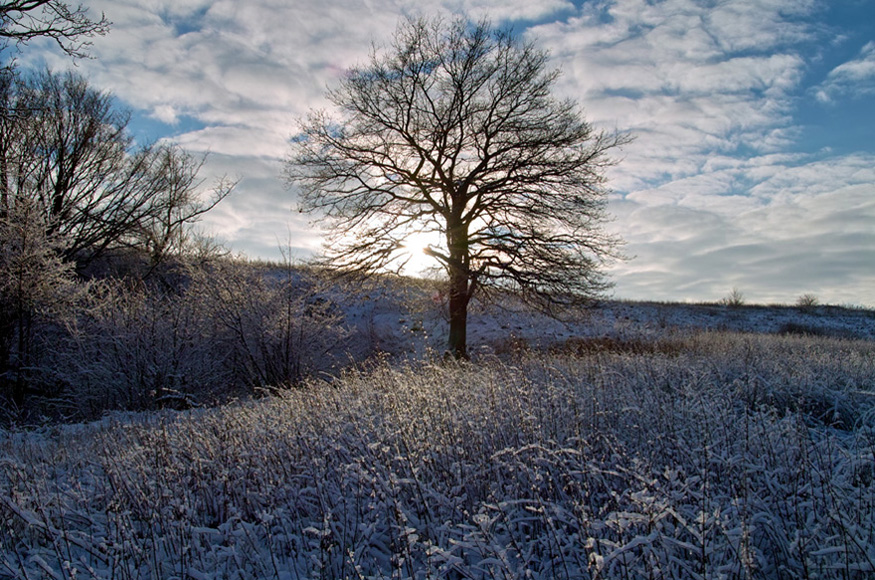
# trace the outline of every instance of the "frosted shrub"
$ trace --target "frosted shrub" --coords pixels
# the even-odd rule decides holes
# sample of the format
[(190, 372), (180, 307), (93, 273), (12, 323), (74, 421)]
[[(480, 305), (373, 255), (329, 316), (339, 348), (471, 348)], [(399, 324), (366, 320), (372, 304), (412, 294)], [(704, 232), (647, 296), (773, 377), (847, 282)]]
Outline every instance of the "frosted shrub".
[[(601, 352), (585, 356), (528, 355), (512, 366), (501, 363), (391, 366), (348, 372), (330, 384), (316, 383), (261, 400), (209, 410), (111, 418), (95, 424), (40, 434), (6, 434), (0, 441), (0, 577), (193, 578), (827, 578), (866, 579), (875, 574), (875, 422), (871, 387), (875, 382), (872, 344), (792, 337), (755, 337), (714, 334), (687, 338), (685, 349), (643, 354)], [(838, 423), (801, 399), (841, 409)]]
[(333, 309), (330, 302), (319, 294), (321, 283), (316, 273), (288, 265), (284, 271), (267, 272), (246, 263), (225, 260), (192, 270), (192, 282), (187, 294), (199, 301), (216, 334), (212, 338), (227, 354), (227, 364), (236, 381), (252, 387), (280, 387), (297, 384), (312, 372), (329, 369), (335, 362), (331, 353), (339, 351), (346, 334), (340, 314)]
[(67, 333), (51, 344), (52, 368), (57, 375), (64, 377), (65, 391), (57, 398), (67, 400), (67, 412), (74, 417), (95, 417), (107, 410), (143, 410), (163, 407), (184, 408), (253, 394), (255, 388), (277, 388), (300, 383), (308, 374), (328, 369), (338, 361), (330, 354), (347, 335), (338, 315), (329, 309), (331, 304), (319, 298), (318, 281), (313, 273), (303, 271), (280, 278), (251, 264), (230, 260), (213, 260), (192, 265), (160, 282), (108, 279), (90, 283), (88, 295), (76, 309)]
[(222, 363), (227, 354), (211, 339), (214, 333), (204, 307), (184, 293), (147, 287), (141, 283), (110, 279), (93, 284), (87, 302), (81, 306), (76, 326), (72, 327), (68, 343), (56, 349), (56, 356), (63, 361), (70, 383), (71, 396), (75, 397), (81, 416), (94, 416), (107, 409), (143, 410), (166, 405), (185, 405), (219, 395), (218, 386), (230, 384), (231, 375)]
[(0, 421), (4, 420), (7, 411), (14, 411), (24, 404), (28, 395), (35, 393), (45, 394), (47, 383), (52, 381), (51, 373), (44, 372), (45, 353), (44, 344), (49, 341), (56, 322), (63, 316), (74, 292), (70, 266), (62, 262), (57, 254), (58, 239), (46, 233), (47, 226), (41, 217), (37, 205), (28, 200), (10, 196), (4, 190), (0, 207)]

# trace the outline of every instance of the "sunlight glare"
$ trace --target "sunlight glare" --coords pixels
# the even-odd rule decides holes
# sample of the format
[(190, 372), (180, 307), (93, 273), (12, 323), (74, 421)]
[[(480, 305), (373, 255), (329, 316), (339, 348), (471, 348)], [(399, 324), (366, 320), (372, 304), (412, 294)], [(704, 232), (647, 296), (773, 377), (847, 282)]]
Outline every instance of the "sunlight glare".
[(403, 270), (403, 274), (414, 276), (420, 275), (429, 269), (438, 266), (437, 260), (433, 257), (426, 254), (426, 249), (431, 246), (439, 250), (441, 243), (441, 235), (437, 232), (415, 232), (410, 234), (406, 237), (403, 249), (404, 254), (403, 259), (409, 260)]

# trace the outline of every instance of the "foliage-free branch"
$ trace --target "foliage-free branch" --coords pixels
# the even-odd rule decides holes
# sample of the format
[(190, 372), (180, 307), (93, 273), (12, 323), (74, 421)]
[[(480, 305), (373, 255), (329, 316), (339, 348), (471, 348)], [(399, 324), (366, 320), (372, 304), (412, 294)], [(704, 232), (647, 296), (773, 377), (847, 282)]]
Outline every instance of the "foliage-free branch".
[(458, 324), (463, 327), (464, 311), (477, 288), (494, 287), (512, 290), (547, 308), (576, 303), (604, 290), (608, 285), (600, 272), (605, 261), (617, 256), (618, 240), (602, 231), (607, 193), (604, 172), (613, 162), (607, 153), (629, 141), (626, 136), (598, 131), (585, 121), (577, 102), (553, 96), (552, 91), (559, 72), (548, 67), (548, 53), (484, 22), (421, 20), (408, 20), (399, 27), (392, 45), (382, 52), (375, 50), (366, 64), (350, 70), (338, 87), (327, 93), (339, 116), (316, 110), (304, 121), (286, 168), (288, 181), (299, 188), (301, 209), (322, 214), (331, 234), (326, 256), (336, 267), (366, 273), (389, 269), (399, 271), (404, 266), (403, 242), (412, 233), (426, 229), (441, 233), (444, 243), (428, 252), (445, 268), (450, 279), (450, 303), (458, 305)]

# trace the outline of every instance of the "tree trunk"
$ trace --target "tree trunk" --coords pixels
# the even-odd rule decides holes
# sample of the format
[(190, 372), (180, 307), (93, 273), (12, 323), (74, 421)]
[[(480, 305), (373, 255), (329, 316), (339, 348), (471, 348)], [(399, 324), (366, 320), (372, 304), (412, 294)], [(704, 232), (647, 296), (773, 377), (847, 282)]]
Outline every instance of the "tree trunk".
[[(468, 248), (469, 244), (467, 227), (460, 219), (461, 210), (456, 209), (448, 221), (447, 238), (450, 258), (449, 269), (450, 282), (449, 297), (449, 309), (450, 325), (448, 343), (448, 351), (455, 359), (467, 360), (467, 309), (470, 298), (469, 261)], [(459, 208), (464, 208), (464, 197), (458, 203)]]
[(448, 349), (450, 354), (457, 359), (467, 360), (468, 356), (467, 349), (467, 308), (469, 299), (468, 290), (468, 282), (466, 274), (455, 269), (451, 274), (449, 301), (449, 330)]

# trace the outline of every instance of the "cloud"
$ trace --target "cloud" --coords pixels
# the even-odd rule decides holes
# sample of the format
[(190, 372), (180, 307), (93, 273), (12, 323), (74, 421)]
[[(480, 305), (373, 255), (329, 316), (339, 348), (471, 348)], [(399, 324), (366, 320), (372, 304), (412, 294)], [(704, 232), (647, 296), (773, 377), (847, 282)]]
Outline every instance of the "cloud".
[[(730, 2), (713, 6), (690, 0), (667, 0), (655, 4), (641, 0), (587, 3), (568, 21), (543, 24), (530, 32), (552, 51), (554, 62), (563, 69), (562, 92), (583, 100), (589, 119), (601, 127), (626, 129), (637, 137), (622, 153), (622, 162), (610, 172), (617, 193), (610, 207), (617, 217), (612, 227), (628, 240), (627, 252), (637, 258), (614, 268), (618, 296), (665, 299), (719, 299), (737, 285), (753, 300), (791, 302), (802, 292), (815, 292), (825, 301), (857, 301), (875, 286), (875, 231), (875, 185), (871, 155), (823, 157), (790, 153), (803, 131), (794, 115), (808, 64), (802, 47), (820, 34), (811, 19), (816, 3), (773, 0)], [(869, 79), (868, 59), (873, 49), (868, 45), (859, 58), (836, 69), (829, 77), (836, 87)]]
[(225, 200), (205, 216), (199, 225), (204, 231), (215, 233), (221, 242), (250, 256), (280, 260), (283, 252), (290, 249), (294, 258), (310, 257), (319, 250), (321, 239), (318, 231), (312, 227), (310, 217), (299, 213), (296, 209), (294, 200), (279, 177), (282, 169), (280, 161), (262, 157), (248, 157), (239, 153), (231, 155), (220, 153), (211, 153), (202, 173), (205, 190), (219, 178), (239, 179), (237, 186), (230, 197)]
[(179, 118), (174, 106), (168, 104), (164, 104), (154, 107), (151, 116), (156, 119), (168, 125), (177, 125)]
[(574, 4), (567, 0), (542, 0), (535, 2), (528, 0), (466, 0), (446, 1), (433, 4), (431, 8), (437, 8), (450, 14), (466, 14), (475, 19), (485, 17), (495, 21), (539, 21), (554, 15), (574, 10)]
[(875, 94), (875, 41), (869, 41), (861, 50), (857, 58), (839, 65), (829, 72), (826, 79), (815, 90), (816, 99), (824, 103), (832, 103), (838, 99), (846, 97), (853, 98), (859, 98)]
[(639, 137), (625, 153), (626, 167), (633, 167), (634, 177), (621, 177), (631, 186), (636, 178), (646, 182), (696, 173), (713, 153), (730, 153), (742, 148), (762, 153), (780, 151), (793, 137), (790, 115), (796, 90), (806, 65), (793, 46), (811, 35), (803, 24), (787, 20), (786, 11), (801, 14), (810, 3), (767, 1), (733, 2), (713, 8), (691, 0), (668, 0), (656, 4), (638, 0), (619, 0), (609, 3), (586, 3), (579, 15), (564, 22), (547, 23), (532, 30), (532, 35), (540, 38), (564, 73), (561, 86), (563, 92), (581, 99), (591, 120), (604, 126), (622, 127)]
[(825, 301), (836, 303), (861, 302), (875, 284), (875, 155), (856, 155), (811, 159), (794, 156), (767, 156), (736, 163), (717, 164), (713, 171), (662, 185), (655, 190), (634, 192), (612, 206), (628, 243), (627, 252), (636, 256), (636, 260), (615, 267), (618, 294), (627, 297), (657, 299), (721, 299), (733, 286), (742, 289), (751, 301), (791, 303), (801, 294), (812, 291)]
[[(85, 64), (98, 85), (109, 87), (125, 102), (171, 124), (179, 115), (191, 116), (209, 124), (239, 125), (275, 129), (275, 118), (283, 112), (293, 119), (315, 106), (325, 106), (324, 91), (343, 71), (366, 58), (370, 45), (387, 42), (401, 17), (422, 12), (421, 4), (412, 0), (307, 1), (290, 3), (279, 0), (240, 2), (235, 0), (154, 2), (142, 0), (92, 0), (90, 10), (104, 12), (114, 22), (110, 34), (95, 45), (96, 60)], [(515, 18), (538, 19), (574, 8), (567, 0), (541, 2), (493, 0), (449, 1), (432, 5), (429, 10), (466, 13), (475, 17), (488, 14), (495, 19)]]
[[(866, 302), (875, 284), (875, 205), (875, 152), (871, 148), (842, 155), (798, 146), (805, 130), (799, 117), (800, 96), (813, 95), (824, 103), (857, 98), (875, 93), (875, 42), (868, 42), (854, 57), (831, 70), (816, 87), (805, 86), (814, 59), (838, 44), (823, 43), (825, 6), (820, 0), (735, 0), (715, 3), (703, 0), (545, 0), (441, 0), (426, 7), (414, 0), (89, 0), (92, 11), (102, 11), (115, 23), (109, 35), (95, 41), (95, 60), (79, 63), (96, 85), (110, 90), (137, 112), (177, 128), (174, 138), (191, 151), (210, 152), (205, 175), (243, 177), (235, 194), (205, 218), (204, 225), (238, 250), (275, 259), (289, 235), (302, 255), (319, 246), (318, 233), (294, 210), (294, 191), (287, 191), (279, 173), (296, 121), (310, 109), (328, 106), (323, 93), (347, 68), (366, 59), (371, 46), (388, 42), (400, 18), (430, 11), (512, 21), (551, 53), (551, 63), (563, 70), (556, 91), (583, 103), (587, 118), (598, 127), (632, 133), (637, 139), (618, 153), (622, 161), (609, 174), (614, 193), (609, 208), (617, 217), (610, 227), (628, 239), (627, 253), (638, 257), (614, 268), (618, 296), (632, 298), (717, 300), (737, 285), (751, 301), (793, 302), (802, 292), (816, 293), (823, 302)], [(56, 69), (68, 62), (44, 53)]]

